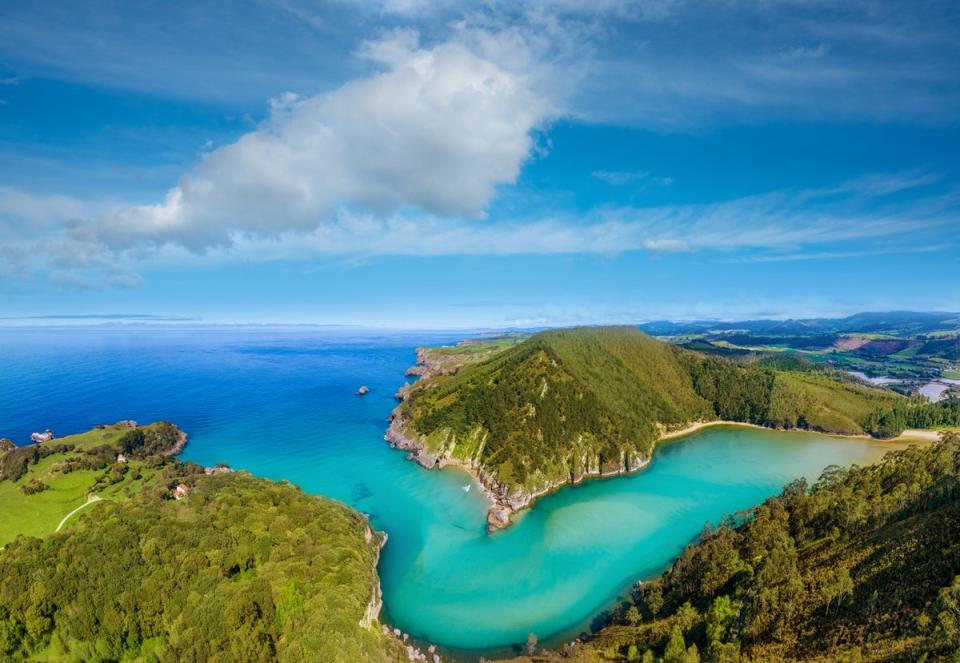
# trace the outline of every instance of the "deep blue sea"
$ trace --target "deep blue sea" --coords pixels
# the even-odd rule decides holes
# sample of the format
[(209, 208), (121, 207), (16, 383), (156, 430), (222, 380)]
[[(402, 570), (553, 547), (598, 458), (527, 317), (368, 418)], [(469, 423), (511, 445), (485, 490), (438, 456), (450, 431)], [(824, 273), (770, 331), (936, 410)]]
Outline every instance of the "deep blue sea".
[[(632, 581), (658, 573), (709, 522), (718, 523), (724, 515), (755, 505), (799, 475), (815, 479), (825, 466), (869, 460), (874, 452), (865, 441), (727, 427), (710, 429), (662, 446), (649, 469), (633, 477), (591, 482), (547, 497), (505, 531), (489, 536), (485, 531), (486, 501), (468, 476), (455, 470), (425, 471), (382, 440), (397, 389), (418, 345), (455, 342), (467, 334), (380, 332), (345, 329), (291, 328), (173, 328), (0, 329), (0, 436), (25, 444), (31, 432), (49, 427), (61, 436), (122, 419), (174, 421), (190, 435), (183, 458), (207, 465), (222, 462), (267, 478), (293, 481), (307, 491), (336, 498), (370, 515), (374, 526), (390, 535), (380, 566), (385, 602), (383, 619), (417, 637), (462, 652), (489, 653), (524, 641), (532, 631), (547, 645), (575, 636)], [(372, 390), (365, 398), (353, 395), (362, 384)]]

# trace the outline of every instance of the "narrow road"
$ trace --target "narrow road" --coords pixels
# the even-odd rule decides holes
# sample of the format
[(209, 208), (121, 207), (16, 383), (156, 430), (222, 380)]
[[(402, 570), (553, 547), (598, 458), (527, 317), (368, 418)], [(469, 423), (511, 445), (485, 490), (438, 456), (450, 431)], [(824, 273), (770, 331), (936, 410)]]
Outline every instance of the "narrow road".
[(91, 495), (86, 502), (69, 513), (61, 520), (56, 529), (55, 532), (59, 532), (63, 526), (64, 526), (68, 519), (82, 509), (89, 505), (102, 500), (102, 498), (95, 495)]

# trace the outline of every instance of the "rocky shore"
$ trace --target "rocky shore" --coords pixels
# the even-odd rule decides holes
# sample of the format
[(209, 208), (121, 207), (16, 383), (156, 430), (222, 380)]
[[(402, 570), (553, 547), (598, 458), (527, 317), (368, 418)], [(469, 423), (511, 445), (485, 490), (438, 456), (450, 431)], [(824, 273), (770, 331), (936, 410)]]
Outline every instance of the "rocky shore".
[[(371, 628), (378, 619), (383, 606), (382, 593), (378, 574), (377, 582), (373, 589), (371, 597), (364, 614), (359, 623), (363, 628)], [(377, 540), (376, 544), (377, 548), (373, 566), (376, 569), (379, 563), (381, 553), (388, 540), (388, 536), (386, 532), (375, 532), (369, 524), (364, 534), (365, 540), (368, 544), (372, 544), (375, 537)]]
[[(380, 624), (383, 635), (388, 638), (395, 640), (400, 646), (409, 661), (428, 663), (441, 663), (441, 658), (435, 645), (428, 644), (422, 648), (412, 641), (409, 635), (396, 628), (391, 628), (385, 624)], [(379, 621), (383, 605), (382, 590), (378, 573), (377, 580), (365, 611), (359, 623), (362, 628), (372, 629)], [(376, 532), (369, 524), (364, 534), (366, 543), (376, 545), (376, 553), (373, 563), (374, 570), (378, 567), (381, 553), (388, 540), (387, 532)]]
[(186, 446), (188, 439), (187, 435), (183, 430), (179, 430), (177, 441), (171, 449), (164, 453), (164, 455), (171, 456), (175, 456), (180, 454)]
[[(491, 503), (487, 516), (487, 528), (490, 533), (508, 527), (514, 514), (533, 505), (536, 500), (567, 485), (577, 485), (590, 478), (602, 478), (623, 475), (638, 471), (650, 463), (650, 459), (638, 457), (628, 458), (622, 454), (617, 468), (604, 470), (597, 459), (580, 458), (580, 466), (587, 469), (566, 480), (553, 482), (538, 490), (528, 491), (510, 489), (497, 481), (482, 464), (468, 460), (462, 460), (443, 453), (435, 455), (428, 452), (419, 436), (413, 432), (403, 411), (403, 404), (410, 396), (410, 386), (405, 385), (396, 395), (400, 403), (391, 413), (389, 425), (384, 438), (395, 448), (407, 451), (407, 460), (415, 461), (425, 469), (452, 467), (458, 468), (471, 475)], [(416, 375), (422, 380), (441, 375), (449, 375), (456, 372), (449, 363), (435, 360), (433, 355), (425, 348), (417, 348), (417, 365), (407, 370), (406, 375)]]
[(456, 355), (447, 355), (431, 352), (431, 348), (421, 347), (416, 349), (416, 360), (415, 365), (408, 368), (404, 375), (408, 376), (424, 378), (439, 375), (451, 375), (458, 370), (460, 358)]
[(569, 485), (578, 485), (587, 479), (620, 476), (638, 471), (649, 465), (649, 458), (622, 458), (618, 469), (603, 470), (596, 458), (591, 462), (585, 458), (583, 465), (588, 469), (567, 480), (554, 482), (537, 491), (511, 491), (494, 479), (482, 465), (445, 455), (433, 455), (427, 452), (420, 440), (406, 430), (406, 420), (399, 407), (392, 414), (385, 438), (393, 447), (408, 451), (407, 459), (414, 461), (426, 469), (456, 467), (471, 475), (491, 503), (487, 516), (488, 533), (508, 527), (514, 514), (533, 505), (536, 500)]

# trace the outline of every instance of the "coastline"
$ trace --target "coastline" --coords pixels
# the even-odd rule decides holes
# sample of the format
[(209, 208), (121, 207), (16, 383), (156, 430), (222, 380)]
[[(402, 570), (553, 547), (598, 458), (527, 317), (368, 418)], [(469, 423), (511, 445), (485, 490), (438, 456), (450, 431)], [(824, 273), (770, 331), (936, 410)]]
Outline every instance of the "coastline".
[(696, 422), (676, 431), (664, 434), (658, 441), (659, 442), (681, 438), (692, 434), (706, 428), (718, 426), (730, 426), (750, 428), (769, 431), (818, 434), (839, 439), (857, 439), (880, 443), (935, 442), (939, 440), (942, 432), (932, 429), (906, 429), (897, 437), (885, 439), (876, 438), (866, 434), (845, 434), (797, 428), (777, 429), (750, 423), (725, 420), (716, 420), (705, 422)]
[[(408, 433), (407, 420), (402, 410), (409, 395), (410, 388), (398, 390), (397, 397), (399, 402), (389, 417), (390, 424), (383, 438), (393, 447), (408, 452), (407, 459), (416, 462), (425, 469), (442, 469), (450, 466), (469, 474), (491, 504), (487, 514), (487, 533), (493, 533), (509, 526), (517, 514), (530, 507), (540, 498), (558, 491), (567, 486), (577, 486), (587, 480), (600, 479), (632, 475), (648, 467), (660, 443), (677, 441), (707, 428), (719, 426), (735, 426), (770, 431), (818, 434), (842, 440), (866, 440), (883, 448), (884, 452), (903, 449), (915, 444), (932, 444), (940, 439), (940, 432), (932, 430), (905, 430), (898, 437), (882, 440), (863, 434), (843, 434), (795, 428), (777, 429), (750, 423), (722, 420), (693, 422), (680, 429), (668, 432), (661, 427), (661, 434), (651, 449), (649, 457), (628, 461), (622, 456), (619, 469), (605, 472), (598, 467), (589, 469), (571, 480), (553, 483), (541, 489), (512, 496), (479, 465), (441, 454), (435, 456), (428, 453), (417, 435)], [(416, 375), (422, 380), (448, 373), (423, 361), (427, 356), (423, 348), (417, 348), (417, 365), (407, 370), (408, 375)]]
[[(370, 629), (379, 619), (383, 604), (382, 591), (379, 573), (377, 573), (377, 580), (373, 588), (371, 597), (368, 603), (364, 614), (359, 623), (360, 627)], [(388, 534), (385, 532), (378, 532), (374, 530), (368, 518), (366, 528), (364, 533), (364, 537), (367, 544), (373, 543), (373, 539), (377, 538), (375, 557), (373, 563), (373, 567), (376, 571), (378, 567), (382, 551), (388, 540)]]
[(164, 453), (164, 455), (171, 456), (178, 456), (184, 449), (187, 443), (188, 439), (187, 433), (177, 427), (179, 432), (177, 441), (173, 448)]

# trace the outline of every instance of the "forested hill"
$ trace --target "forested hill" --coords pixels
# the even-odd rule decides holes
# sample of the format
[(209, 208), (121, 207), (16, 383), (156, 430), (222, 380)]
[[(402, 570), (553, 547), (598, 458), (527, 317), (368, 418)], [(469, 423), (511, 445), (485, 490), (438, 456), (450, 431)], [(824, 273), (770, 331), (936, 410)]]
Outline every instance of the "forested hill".
[(876, 413), (890, 409), (903, 398), (896, 394), (841, 381), (828, 373), (796, 361), (738, 363), (719, 357), (707, 356), (652, 339), (633, 327), (603, 327), (547, 331), (458, 370), (454, 375), (432, 375), (414, 385), (396, 411), (389, 439), (416, 452), (424, 464), (455, 462), (469, 466), (512, 507), (524, 506), (531, 495), (586, 476), (636, 469), (650, 457), (655, 442), (666, 433), (697, 422), (721, 419), (784, 428), (802, 428), (842, 434), (863, 434), (865, 424), (878, 422)]
[(960, 661), (960, 435), (950, 433), (940, 444), (891, 453), (881, 463), (863, 468), (829, 469), (811, 490), (799, 480), (752, 512), (742, 526), (724, 525), (687, 548), (661, 578), (636, 585), (628, 598), (609, 615), (609, 623), (580, 646), (568, 650), (562, 659), (541, 655), (513, 662), (560, 660), (574, 662), (627, 661), (678, 663), (751, 661), (755, 663), (789, 661), (899, 661)]
[(0, 660), (75, 661), (315, 661), (345, 663), (408, 660), (399, 642), (385, 635), (376, 621), (379, 592), (375, 565), (380, 542), (362, 515), (332, 500), (310, 496), (291, 485), (232, 473), (185, 477), (190, 495), (175, 501), (162, 485), (122, 502), (106, 502), (85, 513), (73, 527), (44, 539), (20, 536), (0, 552)]

